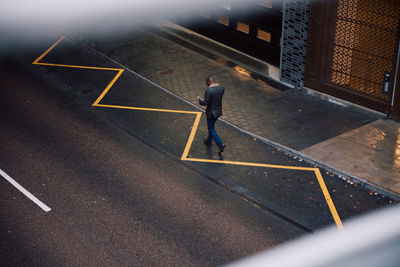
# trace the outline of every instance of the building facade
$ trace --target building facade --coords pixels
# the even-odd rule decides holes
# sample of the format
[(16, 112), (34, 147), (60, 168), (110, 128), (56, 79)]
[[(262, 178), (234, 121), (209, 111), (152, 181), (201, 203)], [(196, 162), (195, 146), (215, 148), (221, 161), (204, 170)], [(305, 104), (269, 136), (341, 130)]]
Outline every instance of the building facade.
[(400, 120), (399, 52), (400, 20), (400, 0), (293, 0), (287, 1), (270, 0), (245, 6), (235, 5), (220, 6), (219, 10), (199, 14), (198, 19), (184, 26), (245, 53), (278, 67), (280, 71), (280, 80), (297, 88), (305, 87), (367, 107), (384, 113), (396, 120)]
[(325, 1), (309, 0), (310, 16), (308, 24), (307, 47), (304, 78), (304, 86), (338, 97), (387, 114), (398, 120), (400, 99), (396, 93), (398, 86), (400, 11), (400, 0), (343, 0)]

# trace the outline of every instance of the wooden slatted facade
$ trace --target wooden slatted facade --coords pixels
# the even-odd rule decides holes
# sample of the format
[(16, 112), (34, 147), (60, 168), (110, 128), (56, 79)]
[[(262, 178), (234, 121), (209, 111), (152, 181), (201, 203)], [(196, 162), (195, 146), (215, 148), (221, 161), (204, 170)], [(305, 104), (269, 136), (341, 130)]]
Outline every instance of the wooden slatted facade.
[[(400, 0), (336, 0), (328, 1), (310, 0), (310, 15), (307, 48), (305, 79), (304, 86), (389, 114), (391, 110), (392, 94), (396, 72), (396, 63), (399, 46), (400, 14)], [(384, 73), (389, 73), (391, 77), (388, 94), (382, 93)], [(398, 98), (395, 103), (400, 102)]]

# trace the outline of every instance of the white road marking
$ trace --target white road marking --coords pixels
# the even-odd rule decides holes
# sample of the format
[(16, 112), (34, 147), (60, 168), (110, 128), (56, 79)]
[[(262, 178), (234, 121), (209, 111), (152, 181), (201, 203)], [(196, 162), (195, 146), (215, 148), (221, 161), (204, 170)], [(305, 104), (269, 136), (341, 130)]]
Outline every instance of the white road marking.
[(52, 209), (50, 208), (38, 199), (23, 187), (6, 173), (2, 170), (0, 168), (0, 175), (2, 176), (8, 181), (22, 193), (36, 204), (46, 212), (48, 212)]

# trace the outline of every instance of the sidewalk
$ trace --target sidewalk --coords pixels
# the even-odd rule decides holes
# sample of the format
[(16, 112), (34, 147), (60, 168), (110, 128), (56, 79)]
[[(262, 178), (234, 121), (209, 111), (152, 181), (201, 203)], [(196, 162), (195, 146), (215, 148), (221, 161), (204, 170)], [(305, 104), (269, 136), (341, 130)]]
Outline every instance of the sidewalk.
[[(400, 200), (400, 163), (397, 159), (397, 143), (399, 124), (385, 119), (385, 115), (352, 105), (341, 105), (308, 94), (304, 91), (292, 89), (267, 76), (266, 72), (276, 77), (276, 69), (261, 62), (173, 24), (163, 24), (148, 31), (144, 30), (118, 37), (118, 42), (90, 44), (107, 55), (117, 60), (145, 77), (194, 104), (199, 106), (196, 97), (204, 94), (206, 77), (211, 74), (226, 88), (224, 99), (224, 114), (222, 119), (287, 152), (301, 157), (307, 161), (326, 168), (346, 179), (350, 179), (371, 189)], [(112, 51), (119, 51), (120, 57)]]

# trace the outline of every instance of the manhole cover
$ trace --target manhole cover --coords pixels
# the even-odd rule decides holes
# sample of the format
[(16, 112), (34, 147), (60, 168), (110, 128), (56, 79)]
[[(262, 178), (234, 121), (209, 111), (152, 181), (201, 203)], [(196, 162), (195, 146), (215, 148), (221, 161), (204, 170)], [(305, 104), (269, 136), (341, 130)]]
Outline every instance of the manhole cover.
[(159, 74), (162, 75), (168, 75), (173, 73), (173, 70), (169, 69), (167, 69), (159, 71)]

